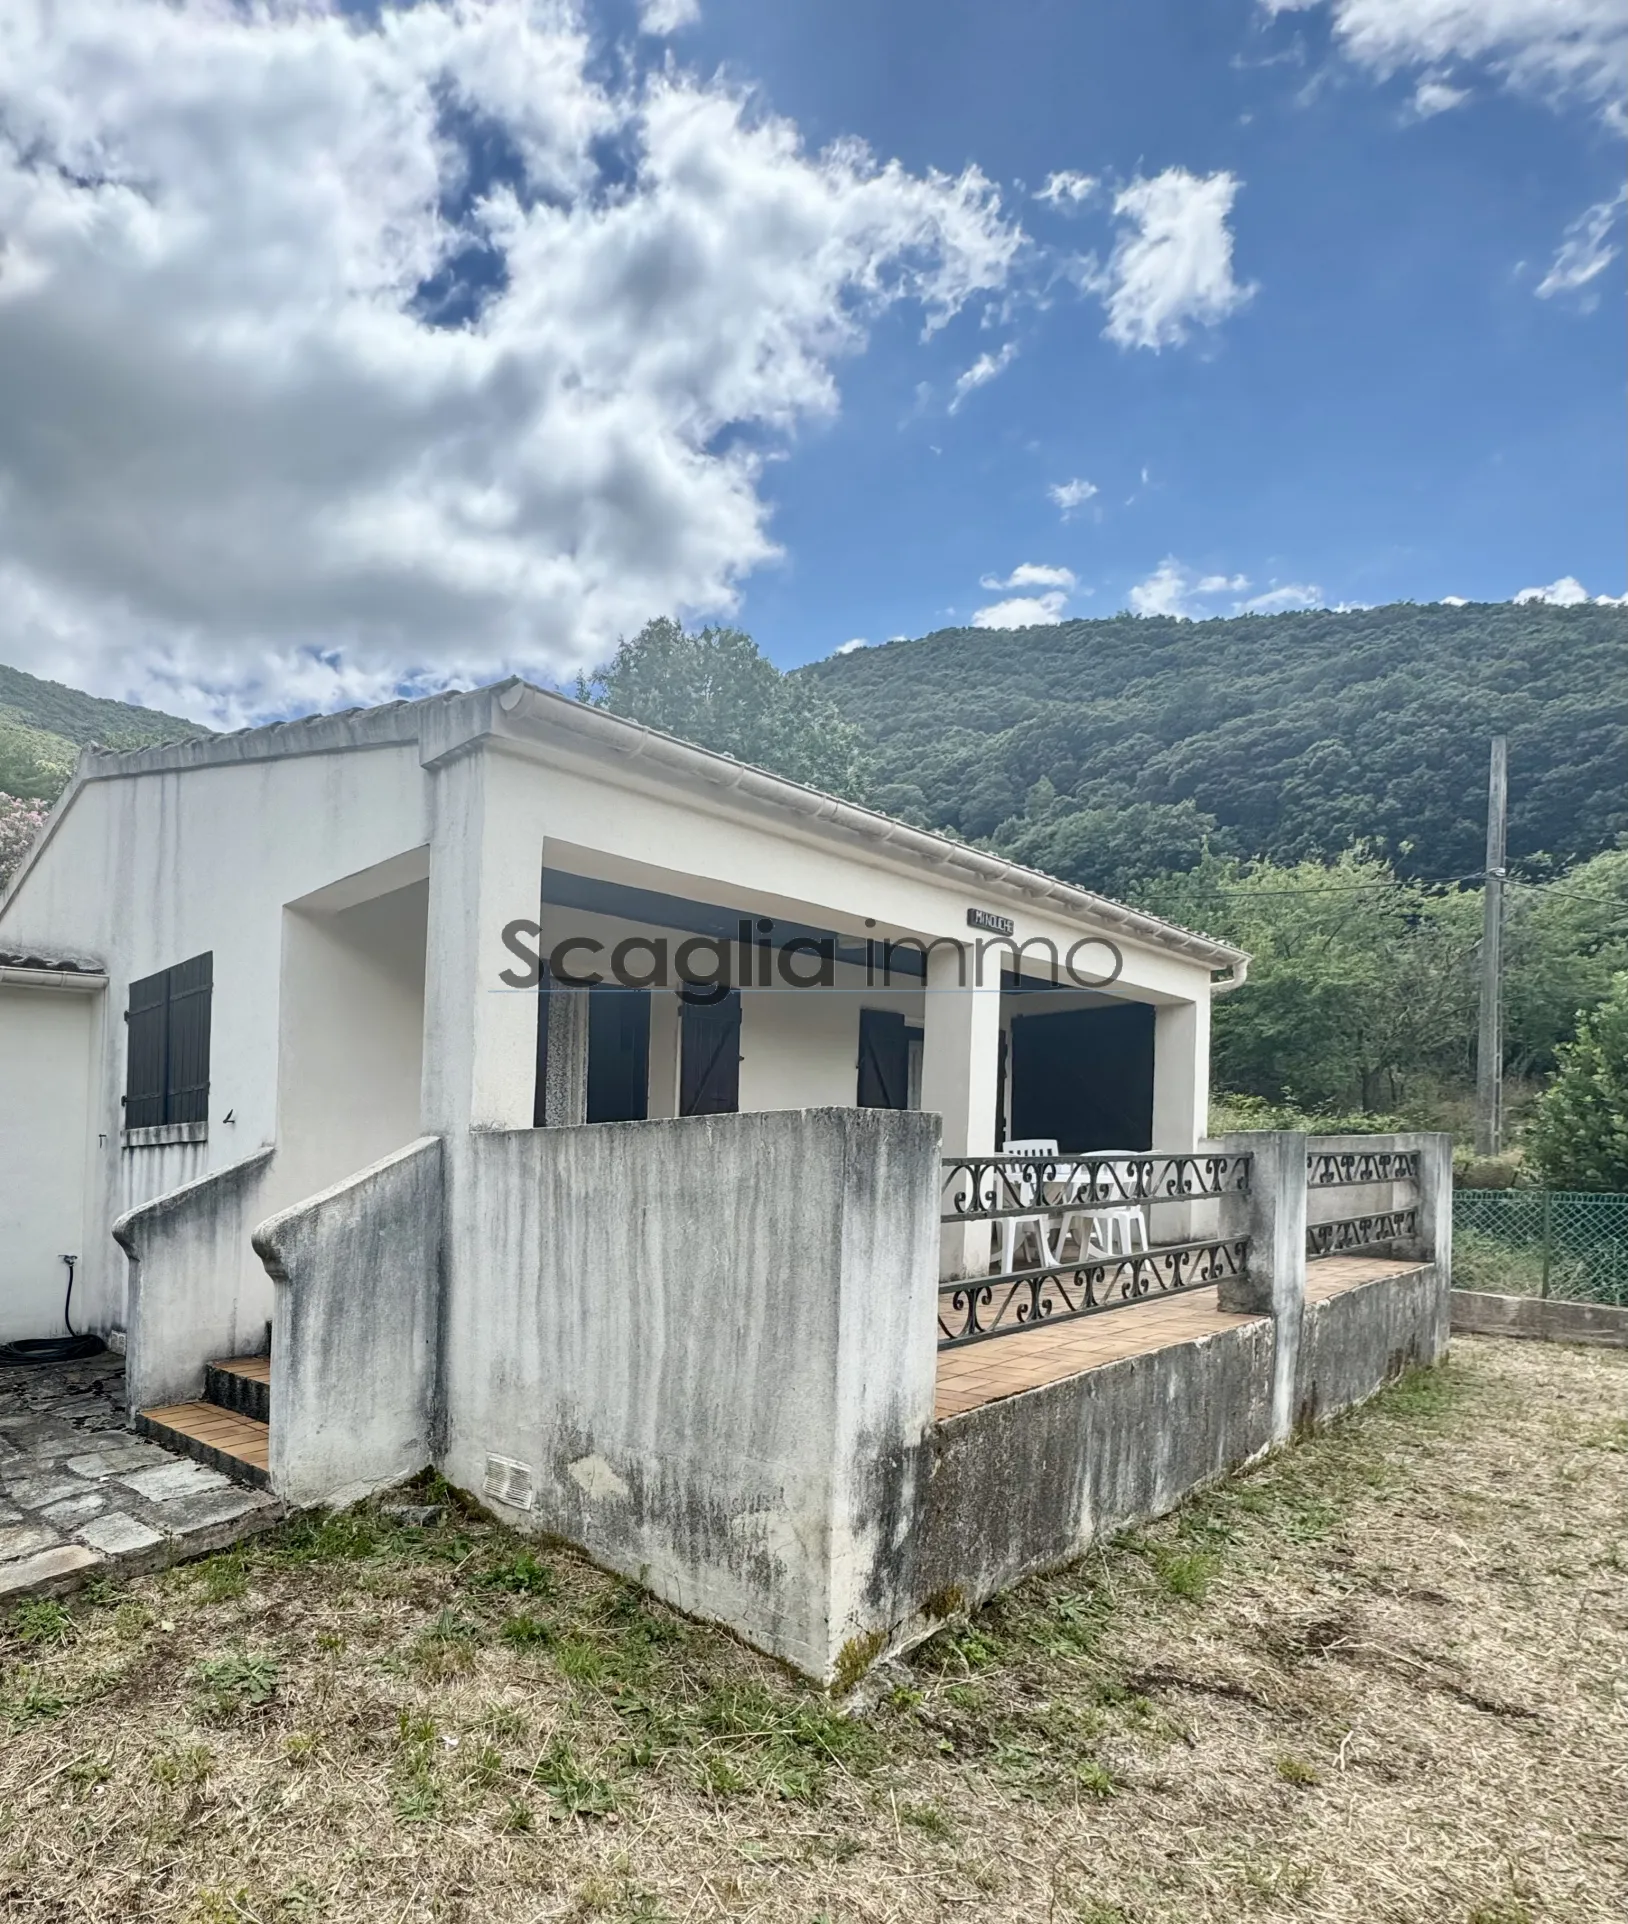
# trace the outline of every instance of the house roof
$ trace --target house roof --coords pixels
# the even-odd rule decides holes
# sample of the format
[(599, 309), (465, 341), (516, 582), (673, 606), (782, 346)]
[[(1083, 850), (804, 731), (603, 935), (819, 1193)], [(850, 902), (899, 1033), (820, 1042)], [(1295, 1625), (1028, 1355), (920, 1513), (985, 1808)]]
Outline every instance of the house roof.
[(106, 978), (102, 963), (85, 958), (45, 954), (34, 951), (0, 947), (0, 982), (23, 976), (34, 978), (60, 978), (63, 986), (82, 986), (88, 982), (99, 982)]
[(687, 785), (706, 785), (783, 811), (806, 829), (853, 841), (935, 868), (961, 872), (970, 884), (1117, 932), (1152, 946), (1234, 972), (1228, 988), (1242, 981), (1248, 958), (1244, 950), (1024, 866), (639, 723), (515, 678), (468, 693), (450, 693), (129, 750), (84, 749), (66, 791), (11, 885), (15, 889), (79, 789), (93, 781), (289, 757), (340, 753), (419, 743), (429, 763), (488, 734), (552, 734), (573, 738), (577, 746), (638, 760), (645, 769)]

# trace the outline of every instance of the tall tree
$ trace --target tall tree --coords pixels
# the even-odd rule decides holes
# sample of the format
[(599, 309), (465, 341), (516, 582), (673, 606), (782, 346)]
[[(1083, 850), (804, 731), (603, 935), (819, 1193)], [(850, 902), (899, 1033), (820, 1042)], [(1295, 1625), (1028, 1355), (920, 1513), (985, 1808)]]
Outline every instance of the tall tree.
[(651, 620), (633, 639), (622, 641), (612, 659), (578, 684), (581, 700), (835, 794), (856, 798), (864, 792), (867, 775), (864, 736), (813, 682), (780, 674), (746, 633), (729, 627), (688, 631), (671, 618)]

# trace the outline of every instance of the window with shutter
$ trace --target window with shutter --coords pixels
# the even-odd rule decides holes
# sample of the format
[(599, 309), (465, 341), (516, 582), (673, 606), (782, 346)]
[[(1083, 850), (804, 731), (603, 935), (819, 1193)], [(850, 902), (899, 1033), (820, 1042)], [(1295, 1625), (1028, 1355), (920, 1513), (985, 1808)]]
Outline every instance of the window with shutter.
[(208, 1122), (212, 988), (212, 953), (205, 953), (130, 984), (127, 1014), (127, 1068), (123, 1126), (128, 1130)]

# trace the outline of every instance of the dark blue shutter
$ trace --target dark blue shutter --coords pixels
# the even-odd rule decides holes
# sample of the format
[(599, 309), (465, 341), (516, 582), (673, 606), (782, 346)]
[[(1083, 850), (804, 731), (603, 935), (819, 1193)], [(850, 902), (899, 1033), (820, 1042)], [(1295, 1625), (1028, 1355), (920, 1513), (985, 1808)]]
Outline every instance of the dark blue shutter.
[(212, 987), (212, 953), (207, 953), (130, 984), (127, 1016), (127, 1069), (123, 1127), (134, 1129), (173, 1123), (207, 1122), (208, 1112)]
[(681, 1061), (680, 1114), (684, 1116), (718, 1113), (733, 1113), (739, 1110), (739, 1046), (741, 1007), (739, 990), (731, 990), (717, 1003), (681, 1000)]
[(168, 1026), (168, 970), (130, 983), (127, 1015), (127, 1071), (123, 1121), (126, 1128), (144, 1128), (161, 1124), (165, 1119), (166, 1070)]
[(858, 1106), (903, 1110), (908, 1107), (909, 1049), (906, 1021), (901, 1013), (863, 1008), (859, 1012)]
[(196, 1123), (208, 1120), (212, 986), (212, 951), (172, 967), (169, 971), (168, 1056), (165, 1121), (171, 1123)]

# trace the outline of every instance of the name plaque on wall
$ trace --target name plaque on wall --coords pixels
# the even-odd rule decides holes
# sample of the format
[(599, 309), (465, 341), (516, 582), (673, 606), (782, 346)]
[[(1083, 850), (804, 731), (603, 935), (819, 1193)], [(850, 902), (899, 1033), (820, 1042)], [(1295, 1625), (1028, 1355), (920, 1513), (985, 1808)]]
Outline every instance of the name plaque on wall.
[(982, 908), (972, 907), (966, 911), (968, 927), (1003, 936), (1012, 936), (1016, 927), (1012, 919)]

